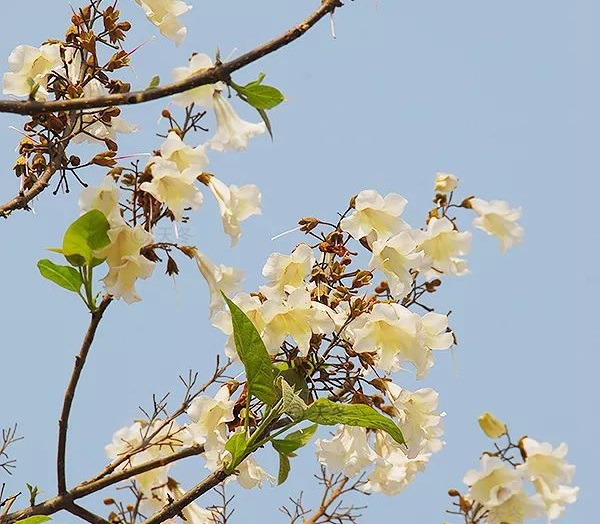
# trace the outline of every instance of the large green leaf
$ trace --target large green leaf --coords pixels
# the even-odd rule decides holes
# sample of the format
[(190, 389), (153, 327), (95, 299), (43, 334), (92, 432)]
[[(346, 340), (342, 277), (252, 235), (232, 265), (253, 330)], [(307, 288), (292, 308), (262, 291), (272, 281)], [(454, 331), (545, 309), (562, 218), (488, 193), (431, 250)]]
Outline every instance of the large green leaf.
[(342, 424), (350, 426), (358, 426), (373, 429), (377, 429), (385, 431), (397, 442), (401, 444), (405, 443), (402, 433), (396, 424), (390, 419), (371, 407), (363, 404), (346, 404), (336, 403), (324, 398), (321, 398), (311, 404), (305, 412), (303, 418), (322, 425), (333, 425)]
[(16, 521), (14, 524), (41, 524), (48, 521), (52, 520), (51, 517), (44, 515), (37, 515)]
[(272, 405), (277, 401), (278, 397), (275, 386), (276, 371), (273, 366), (263, 341), (255, 327), (245, 313), (234, 303), (223, 294), (231, 313), (234, 339), (237, 352), (244, 366), (249, 394), (255, 396), (267, 404)]
[(94, 251), (102, 248), (108, 245), (110, 241), (107, 233), (110, 227), (108, 221), (103, 213), (98, 210), (91, 210), (80, 217), (72, 223), (66, 231), (63, 240), (62, 253), (71, 265), (78, 266), (90, 265), (93, 266), (98, 265), (104, 261), (94, 257)]
[(314, 435), (318, 427), (317, 423), (303, 429), (290, 433), (282, 439), (273, 439), (272, 444), (275, 450), (282, 454), (292, 457), (295, 456), (295, 452), (300, 448), (306, 445)]
[(72, 267), (59, 265), (47, 259), (38, 260), (37, 266), (42, 276), (67, 290), (78, 293), (82, 285), (82, 280), (78, 271)]
[(243, 87), (241, 92), (245, 101), (256, 109), (268, 110), (273, 108), (280, 104), (284, 101), (284, 95), (279, 90), (272, 86), (250, 83)]

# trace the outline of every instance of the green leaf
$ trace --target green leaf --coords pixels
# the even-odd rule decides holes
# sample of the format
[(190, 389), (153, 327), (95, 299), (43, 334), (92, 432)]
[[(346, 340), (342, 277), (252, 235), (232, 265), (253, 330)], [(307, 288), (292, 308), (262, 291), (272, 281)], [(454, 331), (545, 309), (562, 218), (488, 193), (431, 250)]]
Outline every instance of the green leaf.
[(291, 468), (289, 458), (284, 454), (280, 453), (279, 456), (280, 461), (279, 464), (278, 481), (278, 485), (283, 484), (287, 479)]
[(39, 524), (52, 520), (49, 516), (41, 515), (36, 515), (27, 518), (16, 521), (14, 524)]
[(234, 433), (229, 439), (225, 445), (225, 450), (229, 452), (232, 456), (231, 461), (226, 466), (226, 470), (228, 473), (232, 473), (242, 460), (247, 449), (248, 442), (244, 433)]
[(371, 407), (363, 404), (346, 404), (336, 403), (322, 397), (310, 405), (304, 414), (304, 419), (323, 425), (333, 425), (342, 424), (352, 426), (356, 426), (386, 431), (395, 441), (401, 444), (405, 443), (402, 433), (396, 424), (390, 419)]
[(291, 416), (293, 420), (301, 420), (303, 415), (307, 408), (306, 404), (292, 386), (291, 387), (282, 376), (279, 376), (276, 381), (281, 390), (282, 406), (283, 412)]
[(283, 439), (272, 439), (272, 445), (276, 451), (289, 457), (293, 457), (298, 449), (306, 445), (314, 435), (318, 427), (317, 423), (289, 434)]
[(94, 251), (102, 248), (108, 245), (110, 241), (107, 233), (110, 227), (108, 221), (103, 213), (98, 210), (91, 210), (80, 217), (72, 223), (66, 231), (63, 240), (62, 253), (71, 265), (76, 266), (90, 265), (95, 266), (100, 264), (104, 261), (94, 257)]
[(268, 132), (271, 138), (272, 140), (273, 138), (272, 126), (271, 124), (266, 111), (263, 109), (257, 109), (258, 112), (266, 126)]
[(150, 82), (146, 90), (154, 89), (158, 87), (160, 83), (160, 76), (156, 75), (152, 77)]
[(272, 109), (284, 101), (284, 95), (279, 90), (274, 87), (266, 85), (262, 85), (256, 82), (252, 82), (241, 88), (241, 97), (250, 105), (257, 109), (267, 110)]
[(42, 276), (63, 288), (73, 292), (78, 293), (82, 285), (81, 277), (78, 271), (72, 267), (59, 265), (47, 259), (38, 260), (37, 266)]
[(249, 391), (248, 395), (253, 395), (269, 405), (274, 404), (278, 398), (275, 386), (276, 371), (273, 366), (263, 341), (255, 327), (245, 313), (234, 303), (230, 299), (223, 295), (231, 313), (234, 339), (237, 352), (244, 366)]

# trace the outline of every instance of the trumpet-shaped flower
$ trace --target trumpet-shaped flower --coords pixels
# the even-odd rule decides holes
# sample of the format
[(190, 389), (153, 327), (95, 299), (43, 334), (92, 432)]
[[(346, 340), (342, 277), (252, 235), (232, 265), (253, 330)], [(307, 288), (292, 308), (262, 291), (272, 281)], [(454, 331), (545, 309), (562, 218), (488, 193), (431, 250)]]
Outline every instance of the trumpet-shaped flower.
[(33, 89), (38, 86), (34, 96), (35, 100), (42, 101), (46, 100), (48, 96), (47, 86), (48, 76), (52, 71), (62, 66), (60, 54), (60, 44), (44, 44), (39, 48), (26, 45), (20, 45), (13, 50), (8, 59), (10, 72), (5, 73), (3, 79), (3, 93), (18, 96), (29, 96)]
[(223, 307), (224, 303), (222, 292), (229, 296), (237, 292), (244, 277), (243, 273), (239, 270), (221, 264), (217, 266), (207, 257), (196, 249), (194, 257), (198, 268), (208, 285), (210, 297), (209, 302), (209, 316), (212, 317)]
[(147, 278), (152, 274), (155, 264), (140, 254), (140, 249), (153, 241), (152, 235), (139, 226), (133, 228), (125, 225), (112, 228), (107, 232), (111, 243), (95, 254), (100, 258), (105, 258), (109, 268), (109, 272), (103, 279), (107, 292), (117, 298), (123, 298), (128, 304), (141, 300), (136, 291), (135, 284), (137, 280)]
[(247, 185), (240, 187), (233, 185), (227, 186), (215, 177), (209, 177), (208, 186), (215, 197), (218, 204), (225, 233), (230, 236), (232, 245), (236, 244), (241, 234), (240, 223), (253, 215), (261, 215), (260, 207), (261, 195), (260, 191), (256, 185)]
[[(136, 132), (138, 127), (125, 121), (122, 117), (118, 116), (111, 117), (109, 121), (105, 121), (98, 116), (103, 110), (101, 109), (82, 110), (82, 114), (75, 128), (75, 135), (73, 139), (73, 143), (84, 143), (82, 142), (97, 143), (107, 139), (114, 140), (119, 133), (123, 134)], [(106, 95), (106, 90), (102, 83), (96, 79), (91, 79), (83, 88), (83, 98), (97, 98)]]
[(431, 350), (444, 350), (448, 349), (452, 346), (454, 341), (452, 332), (448, 331), (448, 316), (432, 312), (430, 312), (421, 317), (421, 334), (423, 338), (424, 345)]
[(441, 438), (444, 432), (443, 425), (443, 418), (446, 414), (437, 411), (439, 394), (435, 390), (428, 388), (423, 388), (413, 392), (402, 388), (394, 383), (388, 382), (387, 387), (389, 397), (398, 414), (399, 424), (408, 447), (408, 456), (413, 457), (426, 452), (439, 452), (444, 444)]
[(527, 437), (521, 441), (521, 446), (526, 454), (526, 463), (522, 466), (524, 473), (532, 480), (542, 480), (548, 487), (553, 488), (561, 484), (566, 484), (570, 482), (575, 472), (575, 466), (568, 464), (565, 459), (568, 449), (567, 445), (563, 443), (554, 449), (549, 443), (540, 443), (531, 438)]
[(365, 428), (340, 425), (332, 438), (328, 439), (320, 439), (316, 441), (317, 455), (319, 462), (326, 467), (332, 473), (336, 474), (340, 472), (347, 476), (351, 477), (358, 474), (365, 468), (371, 465), (373, 461), (377, 458), (375, 451), (371, 448), (367, 440), (367, 433)]
[(267, 285), (261, 287), (261, 292), (268, 297), (272, 297), (283, 296), (284, 292), (290, 293), (299, 288), (304, 287), (306, 278), (310, 275), (315, 259), (312, 249), (306, 244), (301, 243), (295, 248), (290, 255), (286, 255), (278, 253), (271, 254), (267, 260), (263, 268), (262, 273), (267, 281)]
[(276, 298), (268, 299), (263, 305), (262, 313), (265, 323), (263, 338), (268, 352), (273, 355), (277, 353), (284, 340), (289, 336), (295, 341), (302, 356), (306, 356), (310, 348), (310, 341), (313, 333), (322, 334), (334, 329), (334, 323), (331, 318), (327, 307), (320, 303), (311, 301), (310, 293), (304, 289), (300, 288), (290, 293), (286, 300)]
[(256, 123), (252, 123), (242, 120), (237, 114), (229, 102), (222, 97), (217, 90), (213, 97), (213, 108), (215, 112), (217, 127), (217, 131), (213, 137), (209, 142), (210, 147), (218, 151), (233, 150), (242, 150), (246, 149), (250, 138), (262, 134), (266, 132), (266, 126), (264, 122)]
[(537, 492), (541, 497), (544, 503), (546, 510), (546, 515), (549, 521), (557, 519), (564, 513), (565, 505), (575, 503), (576, 501), (579, 488), (565, 485), (560, 485), (552, 488), (546, 484), (543, 480), (535, 480), (534, 485)]
[(487, 455), (483, 455), (480, 460), (481, 467), (480, 471), (472, 470), (468, 471), (464, 478), (464, 482), (469, 488), (468, 497), (482, 504), (488, 508), (499, 506), (520, 489), (521, 483), (521, 476), (519, 472), (511, 467), (507, 467), (500, 458)]
[(187, 426), (193, 437), (195, 442), (199, 444), (204, 444), (209, 436), (213, 436), (214, 432), (219, 432), (227, 422), (231, 422), (234, 419), (233, 410), (235, 402), (230, 400), (230, 395), (227, 386), (222, 386), (214, 397), (205, 396), (201, 396), (195, 399), (187, 410), (187, 413), (194, 423)]
[(276, 485), (276, 479), (265, 471), (258, 463), (253, 456), (248, 456), (237, 468), (238, 473), (236, 479), (240, 486), (245, 489), (251, 489), (255, 487), (261, 487), (265, 481), (270, 483), (272, 485)]
[(101, 211), (106, 217), (112, 228), (125, 224), (120, 212), (119, 201), (119, 190), (113, 178), (109, 176), (104, 176), (102, 183), (98, 186), (90, 186), (83, 189), (80, 194), (79, 201), (79, 206), (84, 213), (94, 209)]
[(177, 17), (184, 14), (193, 7), (180, 0), (135, 0), (137, 4), (142, 7), (149, 21), (156, 26), (157, 26), (162, 35), (174, 41), (177, 45), (181, 44), (187, 33), (187, 29), (183, 25)]
[[(258, 297), (250, 295), (246, 293), (239, 293), (232, 300), (248, 317), (259, 333), (263, 330), (265, 322), (262, 315), (262, 303)], [(237, 360), (238, 358), (233, 335), (233, 327), (229, 310), (220, 310), (212, 318), (212, 324), (228, 336), (225, 346), (225, 353), (227, 357), (233, 360)]]
[(373, 242), (372, 247), (372, 256), (368, 266), (372, 269), (378, 269), (382, 271), (387, 278), (392, 294), (397, 298), (401, 298), (409, 292), (413, 280), (413, 276), (410, 270), (418, 270), (422, 264), (424, 255), (422, 251), (417, 251), (417, 245), (410, 233), (406, 232), (402, 232), (387, 239), (383, 239)]
[(171, 131), (160, 147), (161, 158), (175, 163), (179, 171), (182, 172), (192, 167), (198, 176), (208, 165), (210, 160), (206, 154), (204, 145), (193, 147), (186, 145), (176, 132)]
[[(198, 104), (204, 107), (212, 107), (213, 103), (213, 96), (217, 88), (223, 85), (220, 83), (200, 86), (184, 92), (173, 95), (173, 100), (175, 104), (184, 107), (193, 104)], [(194, 54), (190, 60), (188, 66), (179, 67), (172, 70), (172, 75), (175, 82), (179, 82), (214, 66), (212, 59), (207, 54)]]
[(470, 252), (471, 232), (460, 232), (456, 231), (451, 221), (445, 217), (440, 218), (432, 217), (428, 223), (426, 231), (421, 231), (416, 234), (417, 238), (418, 249), (423, 251), (425, 256), (425, 266), (431, 268), (424, 274), (429, 278), (434, 278), (441, 273), (453, 275), (465, 275), (468, 271), (465, 260), (458, 258)]
[(374, 305), (370, 313), (361, 315), (355, 322), (352, 332), (354, 339), (353, 349), (357, 352), (378, 352), (377, 366), (387, 372), (397, 371), (405, 361), (413, 364), (416, 370), (417, 378), (422, 378), (433, 363), (430, 352), (424, 347), (420, 331), (420, 317), (401, 305), (393, 303), (379, 303)]
[(478, 228), (490, 235), (496, 236), (500, 242), (501, 251), (504, 252), (512, 246), (521, 242), (523, 237), (523, 229), (517, 222), (521, 214), (520, 208), (510, 208), (507, 202), (497, 200), (489, 202), (476, 198), (471, 198), (469, 201), (470, 206), (479, 216), (473, 220), (473, 224)]
[(399, 217), (403, 212), (407, 202), (402, 196), (392, 193), (383, 197), (377, 192), (373, 190), (362, 190), (354, 200), (354, 211), (352, 215), (343, 219), (340, 224), (343, 231), (347, 232), (356, 239), (367, 237), (370, 244), (376, 240), (382, 240), (399, 233), (404, 230), (409, 229), (408, 225)]
[(203, 195), (194, 184), (198, 174), (196, 169), (192, 167), (188, 168), (182, 172), (178, 168), (176, 163), (171, 161), (156, 158), (151, 167), (152, 177), (152, 182), (144, 182), (140, 185), (140, 189), (149, 193), (157, 200), (167, 206), (177, 221), (181, 221), (186, 208), (196, 209), (203, 203)]
[(453, 191), (457, 188), (458, 184), (458, 178), (452, 174), (448, 173), (438, 172), (436, 175), (434, 186), (434, 190), (440, 192), (449, 192)]
[(527, 520), (541, 516), (544, 512), (544, 505), (539, 495), (531, 496), (521, 488), (520, 483), (516, 482), (511, 486), (506, 487), (507, 490), (511, 490), (500, 504), (490, 508), (488, 512), (486, 521), (490, 524), (521, 524)]

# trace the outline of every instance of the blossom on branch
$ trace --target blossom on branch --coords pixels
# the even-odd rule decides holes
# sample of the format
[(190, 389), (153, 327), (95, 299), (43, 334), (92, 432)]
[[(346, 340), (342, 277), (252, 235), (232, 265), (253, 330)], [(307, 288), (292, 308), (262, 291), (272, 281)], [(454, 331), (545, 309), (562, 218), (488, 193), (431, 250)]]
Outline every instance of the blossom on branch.
[(362, 470), (371, 465), (373, 461), (377, 458), (377, 454), (370, 446), (367, 440), (367, 431), (365, 428), (340, 425), (332, 438), (328, 439), (320, 439), (315, 442), (317, 458), (322, 465), (326, 466), (331, 473), (342, 473), (347, 476), (351, 477), (359, 474)]
[(187, 33), (186, 27), (181, 23), (177, 17), (184, 14), (193, 7), (180, 0), (135, 0), (137, 4), (142, 7), (149, 21), (159, 28), (160, 32), (166, 37), (174, 41), (177, 45), (181, 44)]
[(111, 227), (121, 226), (125, 223), (121, 215), (119, 203), (120, 192), (113, 178), (109, 176), (105, 176), (99, 186), (88, 186), (81, 191), (79, 199), (79, 206), (84, 213), (94, 209), (101, 211), (106, 217)]
[[(225, 86), (220, 82), (216, 84), (209, 84), (200, 86), (172, 96), (174, 103), (182, 107), (188, 106), (192, 104), (198, 104), (209, 109), (213, 104), (213, 96), (217, 90)], [(178, 67), (172, 70), (173, 81), (179, 82), (213, 67), (214, 63), (208, 55), (199, 53), (194, 55), (190, 58), (188, 66)]]
[(315, 258), (312, 248), (306, 244), (301, 243), (294, 249), (290, 255), (286, 255), (279, 253), (272, 253), (268, 258), (262, 270), (263, 275), (267, 281), (266, 285), (260, 288), (261, 292), (268, 298), (283, 296), (285, 292), (291, 293), (296, 289), (304, 286), (305, 279), (309, 277), (313, 266), (315, 262)]
[(434, 190), (440, 192), (452, 192), (457, 188), (458, 184), (458, 179), (455, 175), (448, 173), (438, 172), (435, 179), (434, 186)]
[(182, 172), (192, 167), (198, 176), (209, 164), (209, 159), (205, 152), (206, 146), (202, 145), (192, 147), (184, 143), (179, 134), (174, 131), (170, 131), (167, 137), (161, 145), (160, 149), (161, 157), (152, 157), (152, 161), (158, 158), (173, 162), (177, 165), (178, 170)]
[(500, 248), (503, 253), (514, 245), (520, 243), (523, 237), (523, 229), (517, 222), (521, 215), (521, 210), (518, 208), (511, 209), (507, 202), (495, 200), (490, 202), (477, 198), (472, 198), (468, 200), (469, 207), (474, 210), (478, 216), (473, 222), (476, 227), (490, 235), (496, 236), (500, 242)]

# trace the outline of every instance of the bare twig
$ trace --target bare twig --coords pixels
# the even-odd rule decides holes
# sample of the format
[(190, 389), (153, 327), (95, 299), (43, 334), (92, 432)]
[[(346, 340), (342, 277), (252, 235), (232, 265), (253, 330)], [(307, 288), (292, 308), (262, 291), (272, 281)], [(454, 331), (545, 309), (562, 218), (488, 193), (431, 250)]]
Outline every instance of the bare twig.
[[(15, 460), (8, 457), (7, 450), (9, 446), (23, 438), (17, 436), (17, 425), (15, 422), (14, 426), (2, 430), (2, 441), (0, 444), (0, 469), (3, 469), (6, 473), (11, 474), (11, 470), (15, 467)], [(0, 503), (1, 501), (1, 495), (0, 497)]]
[(57, 475), (58, 495), (63, 494), (67, 492), (65, 467), (67, 435), (68, 431), (68, 421), (76, 389), (98, 326), (106, 309), (112, 300), (111, 296), (105, 296), (98, 307), (91, 315), (90, 324), (85, 336), (79, 353), (76, 357), (74, 366), (69, 383), (66, 389), (61, 413), (59, 421), (59, 430), (57, 452)]

